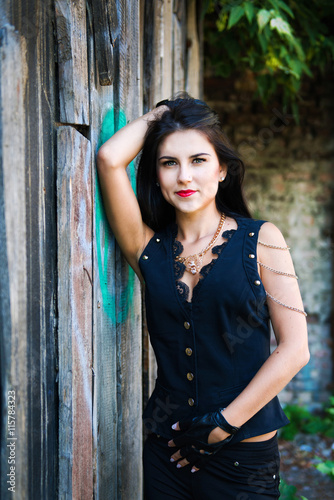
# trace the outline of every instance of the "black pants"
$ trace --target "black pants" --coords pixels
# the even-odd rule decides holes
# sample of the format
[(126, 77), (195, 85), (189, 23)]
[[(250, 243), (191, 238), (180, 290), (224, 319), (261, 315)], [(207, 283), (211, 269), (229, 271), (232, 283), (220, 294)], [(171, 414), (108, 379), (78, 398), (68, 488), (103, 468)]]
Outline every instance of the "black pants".
[(263, 442), (244, 442), (228, 445), (221, 450), (209, 461), (204, 469), (191, 474), (191, 466), (176, 469), (176, 463), (170, 462), (170, 457), (176, 450), (167, 446), (167, 439), (150, 434), (145, 443), (143, 455), (145, 500), (271, 500), (279, 498), (279, 456), (277, 436)]

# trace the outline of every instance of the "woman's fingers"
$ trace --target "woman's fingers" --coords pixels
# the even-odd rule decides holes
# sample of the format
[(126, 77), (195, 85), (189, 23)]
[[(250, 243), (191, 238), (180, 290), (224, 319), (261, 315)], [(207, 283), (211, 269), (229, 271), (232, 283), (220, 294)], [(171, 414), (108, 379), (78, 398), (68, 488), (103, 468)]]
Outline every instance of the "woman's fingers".
[(172, 455), (171, 456), (170, 460), (172, 461), (176, 461), (187, 457), (192, 450), (193, 448), (194, 447), (189, 445), (179, 449)]
[[(177, 468), (181, 468), (190, 464), (189, 463), (186, 459), (184, 459), (180, 461), (176, 466)], [(192, 466), (191, 471), (192, 472), (196, 472), (200, 469), (195, 466)]]
[(181, 452), (180, 454), (180, 450), (177, 451), (177, 452), (172, 455), (171, 454), (170, 460), (171, 462), (175, 462), (181, 459), (182, 457)]
[[(181, 458), (182, 458), (179, 452), (175, 453), (177, 454), (172, 455), (170, 460), (174, 462), (178, 461), (179, 462), (176, 465), (177, 468), (181, 468), (190, 464), (190, 462), (185, 458), (184, 458), (181, 460), (179, 459)], [(196, 466), (192, 466), (191, 472), (196, 472), (199, 470)]]
[[(184, 431), (189, 429), (194, 422), (195, 420), (195, 418), (187, 418), (189, 419), (184, 419), (178, 422), (171, 427), (175, 430), (179, 430)], [(176, 426), (174, 429), (174, 425)]]
[(182, 434), (178, 437), (176, 437), (172, 440), (168, 442), (168, 446), (176, 446), (179, 448), (186, 446), (191, 444), (192, 439), (184, 434)]
[(177, 422), (173, 424), (172, 427), (173, 430), (180, 430), (179, 422)]
[(183, 467), (190, 464), (189, 463), (187, 460), (188, 459), (183, 459), (177, 463), (176, 467), (179, 468)]
[(178, 462), (176, 465), (177, 468), (180, 468), (190, 464), (189, 463), (187, 459), (182, 457), (180, 450), (179, 450), (171, 456), (170, 459), (171, 462)]
[[(170, 459), (171, 462), (177, 462), (176, 466), (177, 468), (181, 468), (190, 464), (192, 465), (191, 472), (195, 472), (199, 470), (199, 468), (194, 465), (194, 462), (198, 461), (198, 456), (196, 452), (195, 454), (194, 447), (195, 446), (187, 446), (185, 447), (180, 449), (171, 456)], [(204, 450), (200, 450), (201, 455), (202, 453), (206, 453), (205, 452)]]

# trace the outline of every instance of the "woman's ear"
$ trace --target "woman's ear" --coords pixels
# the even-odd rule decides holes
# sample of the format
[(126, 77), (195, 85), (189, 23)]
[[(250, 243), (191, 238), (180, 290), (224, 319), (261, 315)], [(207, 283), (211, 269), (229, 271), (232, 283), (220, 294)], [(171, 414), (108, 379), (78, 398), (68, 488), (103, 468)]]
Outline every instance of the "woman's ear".
[(225, 179), (227, 172), (227, 166), (224, 164), (220, 166), (220, 171), (219, 182), (225, 181), (223, 180)]

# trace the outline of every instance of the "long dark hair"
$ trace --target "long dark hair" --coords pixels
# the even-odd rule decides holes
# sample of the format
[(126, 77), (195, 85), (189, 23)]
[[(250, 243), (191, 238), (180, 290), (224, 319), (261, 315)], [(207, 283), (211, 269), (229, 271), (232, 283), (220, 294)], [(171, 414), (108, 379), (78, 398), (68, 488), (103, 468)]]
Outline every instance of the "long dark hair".
[(160, 144), (167, 136), (176, 131), (193, 129), (204, 133), (214, 148), (220, 163), (227, 165), (227, 174), (224, 181), (219, 183), (218, 191), (216, 197), (216, 206), (219, 211), (233, 217), (238, 215), (250, 218), (251, 216), (242, 192), (242, 184), (244, 176), (244, 164), (237, 154), (232, 148), (221, 128), (217, 114), (204, 102), (193, 98), (187, 94), (184, 94), (166, 102), (169, 108), (164, 112), (160, 118), (151, 122), (146, 135), (137, 171), (137, 196), (144, 222), (155, 231), (161, 230), (170, 223), (175, 221), (175, 209), (164, 199), (159, 186), (157, 186), (156, 164), (157, 158), (157, 151)]

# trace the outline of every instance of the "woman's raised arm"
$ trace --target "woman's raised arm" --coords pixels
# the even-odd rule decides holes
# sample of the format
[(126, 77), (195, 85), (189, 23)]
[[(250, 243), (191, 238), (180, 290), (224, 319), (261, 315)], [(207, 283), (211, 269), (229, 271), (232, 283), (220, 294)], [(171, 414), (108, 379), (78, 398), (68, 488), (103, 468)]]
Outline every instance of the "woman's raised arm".
[(142, 149), (149, 123), (158, 118), (169, 108), (164, 105), (158, 107), (123, 127), (106, 142), (100, 148), (97, 155), (97, 163), (98, 173), (105, 210), (110, 225), (124, 255), (131, 266), (140, 277), (138, 258), (154, 233), (143, 221), (138, 203), (126, 172), (126, 168)]

